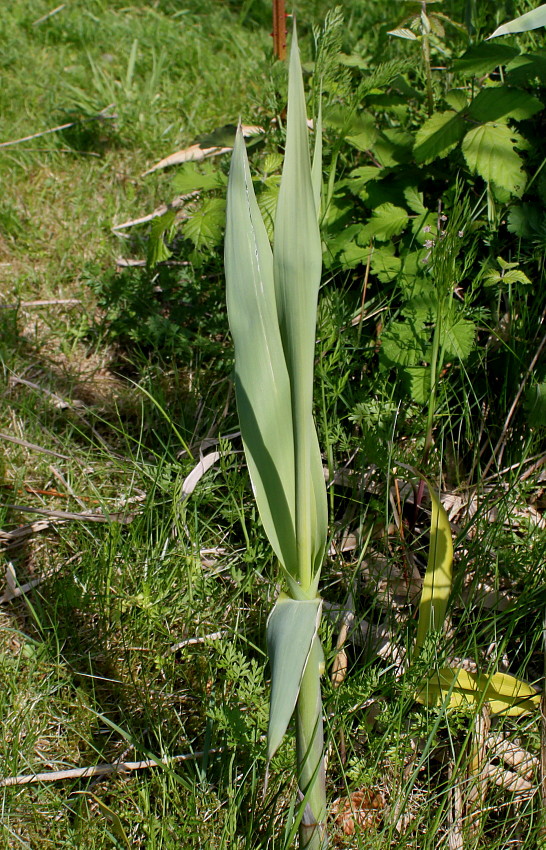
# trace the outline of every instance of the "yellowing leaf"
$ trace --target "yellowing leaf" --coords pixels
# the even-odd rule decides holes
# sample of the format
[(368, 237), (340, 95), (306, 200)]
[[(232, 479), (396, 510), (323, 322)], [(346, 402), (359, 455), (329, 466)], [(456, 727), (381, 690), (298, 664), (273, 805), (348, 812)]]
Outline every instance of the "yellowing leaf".
[(415, 649), (416, 656), (424, 644), (426, 637), (430, 632), (437, 631), (443, 627), (452, 583), (453, 542), (448, 516), (432, 486), (426, 481), (432, 503), (429, 554), (419, 609), (419, 618)]
[(502, 673), (495, 673), (491, 675), (472, 673), (460, 668), (444, 667), (435, 672), (423, 686), (415, 699), (421, 703), (433, 706), (440, 706), (447, 701), (450, 707), (461, 707), (472, 705), (488, 704), (492, 713), (503, 713), (512, 716), (535, 712), (540, 707), (540, 695), (532, 686), (510, 675)]

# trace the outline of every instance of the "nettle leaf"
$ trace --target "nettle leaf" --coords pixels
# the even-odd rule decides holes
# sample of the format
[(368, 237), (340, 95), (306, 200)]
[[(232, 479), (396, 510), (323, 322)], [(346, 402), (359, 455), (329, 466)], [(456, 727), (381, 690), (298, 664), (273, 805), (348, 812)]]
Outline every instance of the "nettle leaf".
[(372, 148), (378, 136), (379, 132), (375, 125), (375, 121), (371, 115), (363, 115), (357, 124), (352, 125), (349, 133), (345, 139), (354, 147), (362, 151), (367, 151)]
[(209, 250), (218, 246), (221, 242), (226, 212), (226, 203), (224, 199), (218, 198), (205, 198), (201, 206), (184, 224), (183, 235), (192, 241), (197, 251)]
[(268, 175), (278, 171), (282, 168), (284, 158), (281, 153), (274, 152), (266, 155), (261, 166), (261, 170), (263, 174)]
[(280, 176), (273, 175), (265, 180), (261, 185), (257, 198), (258, 205), (262, 215), (269, 239), (272, 241), (274, 232), (274, 223), (278, 198), (280, 181)]
[(172, 254), (165, 242), (165, 237), (172, 238), (174, 223), (176, 215), (176, 210), (169, 210), (153, 220), (151, 227), (147, 251), (147, 263), (153, 269), (157, 264), (170, 258)]
[(423, 332), (423, 324), (413, 321), (391, 322), (381, 336), (381, 347), (379, 357), (381, 365), (386, 368), (391, 368), (397, 366), (412, 366), (424, 359), (428, 334)]
[(405, 28), (399, 28), (388, 32), (386, 34), (408, 40), (419, 40), (419, 38), (412, 30)]
[(373, 152), (376, 158), (383, 167), (394, 167), (400, 164), (410, 161), (413, 143), (413, 135), (398, 129), (385, 129), (379, 136), (373, 147)]
[(359, 241), (364, 242), (374, 237), (382, 241), (386, 241), (402, 232), (408, 223), (409, 218), (406, 210), (391, 203), (384, 203), (374, 209), (371, 218), (361, 231)]
[(424, 205), (424, 197), (423, 192), (420, 192), (416, 186), (407, 186), (404, 190), (403, 194), (407, 204), (411, 211), (417, 214), (424, 214), (428, 211)]
[(499, 86), (481, 90), (473, 100), (468, 109), (468, 115), (473, 119), (482, 123), (504, 120), (511, 118), (517, 121), (528, 119), (542, 109), (543, 105), (537, 98), (520, 89), (506, 86)]
[(543, 223), (543, 217), (542, 208), (531, 204), (524, 203), (524, 204), (511, 207), (508, 213), (508, 220), (507, 227), (508, 231), (522, 238), (530, 238), (541, 231)]
[(538, 53), (524, 54), (516, 56), (506, 67), (506, 78), (511, 83), (518, 85), (526, 85), (531, 81), (537, 78), (543, 83), (546, 82), (546, 55)]
[(499, 66), (505, 65), (519, 55), (519, 50), (511, 46), (502, 44), (483, 43), (472, 46), (458, 59), (454, 63), (454, 71), (466, 77), (471, 76), (482, 76), (493, 71)]
[(478, 174), (488, 183), (493, 183), (517, 196), (521, 196), (525, 187), (526, 177), (522, 165), (522, 160), (514, 148), (514, 142), (517, 138), (512, 130), (506, 124), (486, 123), (469, 131), (463, 139), (462, 150), (466, 161), (471, 171)]
[(429, 162), (438, 157), (444, 157), (457, 145), (464, 135), (467, 126), (461, 115), (452, 110), (435, 113), (427, 120), (417, 132), (415, 139), (414, 155), (417, 162)]
[(430, 367), (417, 365), (411, 366), (405, 368), (404, 372), (409, 385), (409, 392), (413, 400), (418, 404), (424, 404), (429, 400), (431, 392), (431, 372)]
[(172, 187), (174, 191), (182, 195), (189, 194), (195, 191), (206, 191), (220, 188), (228, 183), (225, 175), (221, 172), (209, 161), (206, 161), (202, 164), (198, 164), (191, 162), (186, 163), (180, 167), (177, 173), (172, 180)]
[(388, 245), (383, 247), (374, 249), (371, 260), (371, 270), (374, 276), (382, 283), (386, 283), (395, 279), (402, 269), (402, 262), (401, 258), (395, 255), (392, 247)]
[(467, 92), (463, 89), (452, 89), (445, 93), (444, 99), (452, 109), (458, 112), (464, 109), (468, 103), (468, 97)]
[(473, 350), (476, 331), (474, 323), (465, 319), (460, 318), (451, 323), (447, 324), (443, 327), (441, 337), (441, 343), (444, 348), (445, 356), (449, 359), (457, 359), (464, 362)]

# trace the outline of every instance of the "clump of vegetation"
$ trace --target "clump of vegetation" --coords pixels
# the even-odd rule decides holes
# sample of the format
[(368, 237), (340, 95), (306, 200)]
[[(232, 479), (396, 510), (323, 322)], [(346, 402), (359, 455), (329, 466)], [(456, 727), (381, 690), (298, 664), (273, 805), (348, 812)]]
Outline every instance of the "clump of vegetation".
[[(284, 848), (317, 840), (312, 818), (323, 821), (336, 847), (539, 846), (544, 828), (539, 761), (544, 746), (537, 692), (543, 690), (545, 346), (543, 110), (546, 60), (540, 9), (509, 24), (498, 4), (408, 2), (398, 9), (352, 0), (341, 9), (303, 2), (298, 12), (307, 112), (315, 117), (310, 138), (322, 138), (322, 168), (315, 157), (313, 204), (321, 197), (315, 262), (322, 266), (316, 321), (287, 330), (296, 313), (274, 299), (285, 368), (293, 378), (298, 336), (306, 334), (305, 426), (313, 444), (312, 494), (329, 508), (328, 532), (316, 533), (309, 582), (302, 581), (289, 543), (280, 545), (276, 499), (270, 517), (262, 467), (267, 454), (253, 442), (238, 350), (245, 344), (231, 303), (228, 331), (223, 255), (230, 160), (240, 117), (249, 163), (238, 140), (232, 167), (242, 169), (254, 227), (260, 219), (260, 253), (280, 257), (292, 236), (299, 260), (311, 242), (294, 224), (280, 231), (289, 154), (286, 65), (272, 58), (270, 5), (220, 3), (204, 15), (200, 4), (92, 2), (51, 7), (33, 0), (13, 3), (3, 18), (6, 47), (3, 58), (0, 236), (0, 362), (2, 369), (0, 499), (0, 619), (2, 810), (7, 846)], [(266, 622), (281, 659), (298, 655), (285, 647), (274, 619), (282, 610), (299, 611), (302, 587), (314, 616), (296, 618), (315, 649), (323, 645), (322, 711), (315, 701), (312, 739), (325, 721), (326, 782), (315, 792), (323, 751), (314, 739), (310, 759), (299, 719), (288, 720), (303, 668), (293, 669), (275, 746), (266, 743), (270, 674), (279, 687), (278, 664), (267, 667)], [(292, 394), (273, 438), (284, 464), (282, 428), (293, 422)], [(305, 475), (284, 470), (279, 492), (296, 485), (305, 505)], [(299, 738), (300, 773), (295, 781), (292, 735)], [(254, 391), (272, 401), (266, 381), (256, 377)], [(246, 361), (253, 368), (259, 349), (255, 335)], [(111, 772), (92, 776), (80, 770), (102, 764)], [(20, 76), (21, 58), (41, 74)], [(323, 617), (317, 633), (319, 567)], [(279, 578), (294, 599), (278, 597)]]

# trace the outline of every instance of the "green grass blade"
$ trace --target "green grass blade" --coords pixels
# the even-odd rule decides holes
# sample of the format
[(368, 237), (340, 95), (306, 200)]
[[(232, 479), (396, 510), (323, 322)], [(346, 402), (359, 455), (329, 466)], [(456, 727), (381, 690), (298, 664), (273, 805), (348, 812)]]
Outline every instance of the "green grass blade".
[(321, 245), (311, 173), (305, 99), (297, 39), (294, 31), (290, 59), (286, 151), (275, 221), (274, 266), (275, 286), (281, 335), (291, 384), (296, 473), (296, 530), (300, 583), (305, 590), (311, 589), (315, 566), (323, 550), (327, 529), (324, 520), (326, 516), (326, 495), (324, 482), (319, 486), (322, 464), (312, 417), (313, 375), (317, 302), (321, 271)]
[(267, 627), (267, 638), (268, 654), (272, 670), (270, 713), (268, 732), (268, 762), (272, 758), (281, 742), (291, 718), (298, 698), (301, 683), (313, 641), (316, 635), (321, 614), (322, 599), (317, 598), (310, 600), (295, 600), (283, 594), (278, 599), (269, 617)]
[(427, 566), (419, 608), (419, 617), (415, 651), (416, 657), (422, 647), (428, 634), (441, 629), (444, 623), (452, 582), (453, 544), (448, 516), (439, 499), (430, 484), (426, 481), (432, 502), (430, 537), (430, 543)]
[(493, 38), (531, 30), (541, 27), (546, 26), (546, 3), (498, 27), (487, 40)]
[(272, 253), (263, 221), (255, 197), (242, 134), (239, 130), (235, 143), (228, 185), (225, 248), (226, 292), (229, 321), (235, 348), (235, 383), (240, 424), (248, 465), (258, 507), (265, 530), (275, 552), (286, 569), (294, 576), (297, 571), (295, 524), (294, 448), (290, 385), (278, 324), (274, 289)]

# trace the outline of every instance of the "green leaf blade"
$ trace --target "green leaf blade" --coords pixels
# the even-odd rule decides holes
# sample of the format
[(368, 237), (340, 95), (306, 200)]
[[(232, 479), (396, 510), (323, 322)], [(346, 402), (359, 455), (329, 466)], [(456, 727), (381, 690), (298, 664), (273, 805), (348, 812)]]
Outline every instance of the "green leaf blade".
[(525, 185), (526, 177), (522, 167), (522, 160), (514, 148), (514, 134), (506, 124), (486, 123), (469, 131), (463, 140), (462, 151), (466, 161), (472, 172), (477, 173), (488, 183), (492, 183), (519, 197), (523, 192)]
[(318, 292), (321, 276), (322, 252), (310, 159), (304, 87), (296, 35), (294, 31), (290, 60), (286, 146), (285, 159), (276, 212), (273, 266), (279, 325), (291, 389), (296, 477), (296, 534), (298, 550), (298, 568), (303, 589), (314, 594), (312, 582), (318, 580), (313, 567), (322, 557), (326, 540), (326, 493), (324, 481), (318, 486), (322, 465), (312, 414), (314, 356)]
[(297, 575), (297, 561), (295, 527), (295, 488), (294, 445), (291, 406), (290, 384), (277, 319), (271, 248), (255, 197), (242, 135), (238, 133), (233, 153), (228, 187), (225, 250), (226, 289), (228, 316), (235, 347), (235, 378), (237, 402), (245, 452), (258, 507), (266, 533), (277, 556), (291, 575)]
[(299, 693), (301, 682), (313, 643), (316, 636), (321, 614), (322, 600), (318, 598), (310, 600), (296, 600), (281, 594), (269, 617), (267, 627), (267, 640), (268, 654), (272, 671), (269, 726), (268, 727), (268, 762), (273, 757), (281, 743), (293, 713)]

